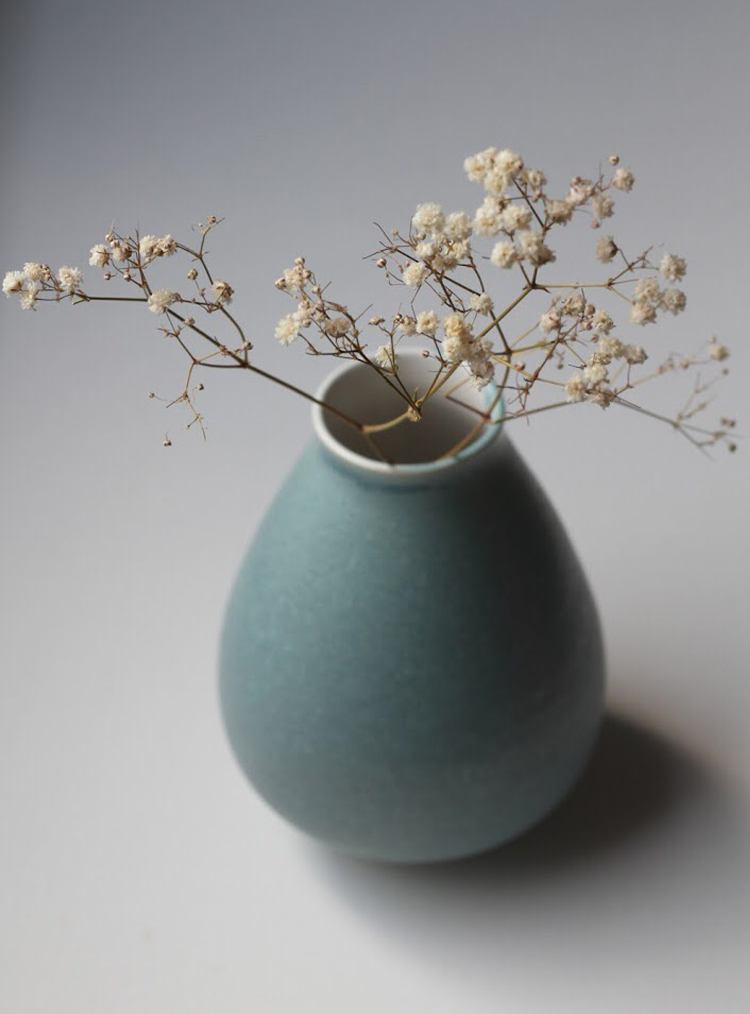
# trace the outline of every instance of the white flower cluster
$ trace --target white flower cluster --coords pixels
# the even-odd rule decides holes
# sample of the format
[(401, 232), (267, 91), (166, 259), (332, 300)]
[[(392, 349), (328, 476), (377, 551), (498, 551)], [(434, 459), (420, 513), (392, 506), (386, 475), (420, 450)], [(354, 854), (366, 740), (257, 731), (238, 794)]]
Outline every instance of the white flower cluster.
[(165, 313), (167, 309), (180, 299), (178, 294), (166, 288), (159, 288), (149, 295), (147, 301), (149, 309), (154, 313), (160, 315)]
[(146, 235), (140, 239), (138, 246), (138, 251), (141, 259), (144, 263), (148, 263), (158, 257), (171, 256), (177, 252), (177, 244), (170, 234), (163, 237), (158, 237), (151, 235)]
[(55, 275), (47, 265), (36, 262), (27, 262), (22, 270), (13, 270), (6, 272), (2, 285), (2, 290), (8, 298), (17, 294), (22, 309), (29, 310), (35, 309), (41, 292), (47, 288), (62, 295), (71, 295), (82, 290), (83, 274), (80, 269), (62, 266)]
[(432, 202), (419, 204), (412, 218), (412, 227), (415, 239), (414, 251), (418, 260), (405, 265), (402, 272), (402, 281), (409, 287), (419, 288), (432, 271), (438, 275), (455, 268), (471, 254), (470, 239), (473, 227), (470, 217), (461, 211), (445, 214), (440, 205)]
[[(677, 288), (662, 289), (657, 278), (652, 276), (639, 279), (633, 289), (633, 303), (630, 316), (631, 323), (642, 325), (655, 322), (658, 311), (670, 312), (675, 316), (686, 308), (686, 297), (685, 292)], [(686, 272), (686, 260), (668, 253), (660, 262), (660, 271), (669, 280), (683, 278)]]
[(464, 315), (456, 312), (445, 317), (443, 321), (443, 329), (445, 336), (441, 343), (442, 354), (449, 363), (466, 363), (476, 386), (481, 388), (487, 385), (494, 377), (494, 363), (491, 355), (492, 349), (491, 344), (486, 337), (474, 337), (471, 326)]

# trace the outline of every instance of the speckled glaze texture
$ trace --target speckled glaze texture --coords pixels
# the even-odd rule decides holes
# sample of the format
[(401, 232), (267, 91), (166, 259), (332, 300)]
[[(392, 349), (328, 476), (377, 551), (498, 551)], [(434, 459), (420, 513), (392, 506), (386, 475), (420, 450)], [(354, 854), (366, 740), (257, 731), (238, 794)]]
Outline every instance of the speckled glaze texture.
[(479, 453), (441, 472), (404, 484), (358, 472), (313, 440), (277, 496), (243, 562), (228, 607), (221, 645), (220, 694), (224, 721), (235, 755), (251, 783), (275, 810), (308, 834), (355, 856), (395, 862), (428, 862), (452, 859), (487, 850), (521, 834), (558, 803), (579, 776), (594, 742), (603, 710), (603, 649), (594, 602), (574, 551), (549, 501), (504, 432)]

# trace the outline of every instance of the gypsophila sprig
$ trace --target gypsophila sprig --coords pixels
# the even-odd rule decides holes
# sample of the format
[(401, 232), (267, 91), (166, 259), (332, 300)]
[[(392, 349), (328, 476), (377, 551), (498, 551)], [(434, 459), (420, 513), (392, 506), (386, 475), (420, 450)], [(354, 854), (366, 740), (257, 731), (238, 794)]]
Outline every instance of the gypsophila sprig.
[[(640, 343), (635, 336), (667, 315), (679, 316), (688, 304), (682, 284), (688, 270), (685, 258), (671, 251), (653, 257), (651, 246), (634, 255), (625, 252), (611, 223), (620, 199), (630, 200), (636, 179), (615, 154), (607, 158), (607, 171), (588, 177), (575, 174), (565, 186), (551, 188), (544, 170), (529, 166), (514, 150), (490, 147), (464, 159), (466, 176), (483, 190), (474, 210), (447, 210), (433, 200), (418, 203), (406, 230), (382, 230), (378, 248), (369, 255), (399, 304), (391, 309), (355, 311), (333, 296), (301, 255), (281, 273), (274, 285), (294, 306), (275, 324), (275, 340), (282, 346), (298, 345), (309, 355), (353, 360), (376, 371), (403, 402), (403, 411), (386, 423), (357, 419), (260, 366), (249, 354), (255, 349), (233, 312), (235, 279), (215, 278), (208, 264), (207, 239), (221, 220), (212, 215), (195, 227), (200, 241), (190, 246), (168, 235), (110, 232), (90, 248), (88, 262), (104, 283), (119, 282), (121, 294), (92, 292), (79, 268), (64, 266), (55, 271), (40, 261), (5, 273), (2, 291), (28, 311), (45, 302), (87, 304), (99, 301), (141, 303), (156, 316), (160, 332), (189, 358), (185, 384), (175, 398), (156, 400), (190, 409), (188, 428), (196, 424), (205, 432), (204, 419), (194, 400), (205, 389), (194, 373), (207, 369), (239, 370), (261, 377), (323, 406), (363, 434), (372, 454), (388, 460), (378, 445), (378, 433), (403, 424), (430, 425), (430, 402), (439, 392), (460, 403), (460, 388), (467, 382), (482, 388), (494, 382), (488, 407), (456, 446), (445, 448), (443, 456), (456, 453), (493, 422), (493, 409), (505, 399), (504, 421), (576, 404), (625, 407), (664, 422), (701, 449), (721, 443), (734, 450), (734, 420), (721, 416), (716, 426), (700, 426), (695, 418), (710, 406), (705, 393), (725, 372), (730, 350), (713, 336), (700, 350), (685, 354), (659, 352), (658, 339)], [(558, 241), (578, 220), (598, 231), (606, 221), (608, 234), (595, 233), (587, 282), (566, 282), (555, 274)], [(666, 374), (695, 371), (695, 380), (681, 409), (669, 415), (642, 404), (640, 388)], [(433, 367), (425, 390), (412, 390), (400, 379), (399, 353), (417, 348)], [(159, 282), (160, 263), (181, 254), (186, 260), (179, 292)], [(519, 313), (534, 304), (531, 320), (520, 324)]]

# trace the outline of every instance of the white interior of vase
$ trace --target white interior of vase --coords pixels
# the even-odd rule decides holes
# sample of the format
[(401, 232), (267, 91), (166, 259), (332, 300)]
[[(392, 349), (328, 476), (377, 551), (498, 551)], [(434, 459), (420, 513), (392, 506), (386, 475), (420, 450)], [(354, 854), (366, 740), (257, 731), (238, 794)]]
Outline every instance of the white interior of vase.
[[(395, 427), (372, 434), (383, 456), (397, 466), (432, 464), (440, 460), (477, 426), (493, 399), (496, 390), (493, 385), (479, 391), (470, 380), (462, 368), (425, 404), (422, 421), (414, 422), (405, 421)], [(347, 364), (331, 376), (318, 393), (318, 397), (355, 419), (368, 424), (384, 423), (403, 413), (407, 407), (406, 401), (395, 392), (375, 370), (361, 364)], [(317, 410), (313, 415), (319, 435), (329, 447), (379, 465), (383, 463), (376, 450), (364, 436), (342, 419), (329, 411)], [(418, 352), (399, 356), (399, 379), (412, 394), (416, 388), (422, 395), (429, 387), (437, 369), (434, 359), (425, 359)], [(492, 437), (500, 427), (490, 424), (478, 432), (465, 450), (472, 451)], [(492, 415), (499, 419), (501, 411), (499, 407)]]

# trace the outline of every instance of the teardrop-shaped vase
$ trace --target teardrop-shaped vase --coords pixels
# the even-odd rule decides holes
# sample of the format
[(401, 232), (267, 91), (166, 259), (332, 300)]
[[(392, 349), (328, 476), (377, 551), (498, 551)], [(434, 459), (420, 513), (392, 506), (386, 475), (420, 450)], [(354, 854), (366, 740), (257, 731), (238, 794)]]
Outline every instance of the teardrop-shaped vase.
[[(422, 862), (452, 859), (484, 851), (519, 835), (549, 812), (571, 788), (584, 766), (596, 736), (603, 708), (603, 653), (599, 623), (590, 590), (569, 539), (543, 491), (499, 425), (490, 425), (458, 455), (433, 462), (438, 444), (446, 449), (477, 420), (471, 410), (435, 397), (436, 419), (387, 431), (380, 443), (403, 462), (393, 467), (371, 458), (353, 442), (360, 438), (328, 412), (314, 409), (316, 435), (272, 504), (244, 560), (230, 599), (221, 643), (220, 692), (224, 720), (233, 750), (250, 782), (275, 810), (308, 834), (354, 855), (387, 861)], [(331, 403), (366, 418), (390, 418), (394, 405), (382, 402), (380, 378), (364, 367), (348, 365), (334, 375), (321, 394)], [(413, 387), (425, 382), (423, 360), (409, 359), (404, 368)]]

